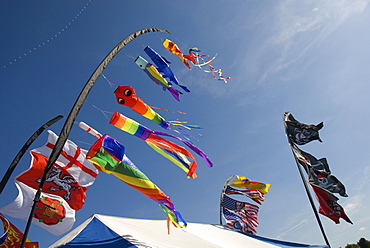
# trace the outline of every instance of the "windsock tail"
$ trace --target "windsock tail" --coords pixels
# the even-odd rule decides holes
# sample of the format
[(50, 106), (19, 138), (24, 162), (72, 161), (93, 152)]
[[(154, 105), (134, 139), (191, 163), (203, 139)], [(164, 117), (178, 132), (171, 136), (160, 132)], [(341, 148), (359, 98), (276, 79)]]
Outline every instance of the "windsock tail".
[(180, 101), (179, 96), (179, 95), (183, 93), (179, 91), (171, 87), (172, 88), (168, 88), (169, 92), (173, 95), (176, 100)]

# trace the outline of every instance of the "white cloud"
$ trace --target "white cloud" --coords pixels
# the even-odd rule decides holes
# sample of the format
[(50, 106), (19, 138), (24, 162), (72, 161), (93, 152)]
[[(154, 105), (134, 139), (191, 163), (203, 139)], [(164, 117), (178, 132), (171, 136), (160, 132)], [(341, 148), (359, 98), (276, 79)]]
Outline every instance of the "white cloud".
[[(270, 81), (270, 77), (282, 80), (286, 79), (293, 78), (298, 71), (293, 68), (304, 68), (307, 64), (312, 63), (306, 56), (313, 46), (319, 46), (321, 42), (342, 24), (351, 17), (362, 12), (370, 1), (366, 0), (359, 0), (355, 1), (351, 0), (333, 1), (303, 1), (288, 0), (283, 1), (270, 12), (271, 15), (269, 19), (264, 21), (265, 28), (268, 29), (268, 37), (262, 37), (265, 33), (261, 33), (261, 37), (255, 37), (255, 39), (260, 39), (258, 43), (257, 49), (249, 51), (247, 64), (250, 65), (252, 60), (259, 63), (260, 70), (255, 73), (259, 75), (258, 82), (263, 83)], [(279, 75), (284, 71), (284, 79)]]

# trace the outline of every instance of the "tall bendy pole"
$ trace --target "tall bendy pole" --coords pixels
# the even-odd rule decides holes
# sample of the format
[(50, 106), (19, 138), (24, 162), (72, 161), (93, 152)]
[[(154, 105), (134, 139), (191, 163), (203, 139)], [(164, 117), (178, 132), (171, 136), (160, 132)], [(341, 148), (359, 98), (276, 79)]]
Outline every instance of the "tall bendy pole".
[(288, 139), (289, 144), (291, 148), (298, 170), (303, 183), (312, 208), (319, 226), (322, 233), (324, 239), (326, 243), (329, 247), (331, 247), (328, 239), (325, 233), (323, 226), (319, 217), (319, 215), (315, 206), (314, 203), (311, 193), (310, 193), (308, 185), (306, 181), (303, 173), (298, 160), (297, 159), (294, 153), (293, 146), (294, 145), (288, 135), (288, 131), (287, 125), (285, 121), (285, 113), (283, 116), (284, 124), (286, 135)]
[(222, 225), (222, 204), (224, 196), (224, 192), (229, 182), (234, 176), (234, 175), (230, 176), (229, 177), (225, 182), (223, 186), (223, 187), (220, 198), (220, 225)]
[(64, 117), (60, 115), (59, 115), (50, 120), (40, 127), (26, 142), (17, 154), (8, 168), (8, 169), (0, 183), (0, 194), (1, 194), (11, 175), (16, 167), (18, 163), (25, 153), (29, 147), (40, 134), (47, 128), (62, 118)]
[(138, 31), (128, 36), (119, 43), (112, 49), (95, 70), (89, 79), (80, 93), (66, 120), (57, 140), (55, 146), (50, 155), (44, 171), (44, 173), (39, 185), (39, 188), (35, 195), (34, 202), (28, 220), (22, 241), (21, 248), (25, 248), (24, 247), (32, 220), (36, 205), (40, 200), (41, 191), (46, 179), (47, 175), (56, 161), (60, 154), (67, 140), (71, 130), (74, 121), (90, 91), (93, 86), (98, 78), (109, 63), (119, 52), (122, 48), (137, 37), (143, 34), (150, 32), (159, 32), (170, 33), (169, 31), (161, 29), (155, 28), (146, 28)]

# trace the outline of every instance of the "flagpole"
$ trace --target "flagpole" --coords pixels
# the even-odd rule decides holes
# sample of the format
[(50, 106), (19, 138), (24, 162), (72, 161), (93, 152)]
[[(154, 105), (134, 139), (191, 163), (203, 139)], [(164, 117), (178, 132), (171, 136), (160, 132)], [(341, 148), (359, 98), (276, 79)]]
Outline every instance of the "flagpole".
[(50, 120), (43, 125), (30, 137), (17, 154), (8, 168), (8, 169), (0, 183), (0, 194), (1, 194), (10, 177), (18, 163), (25, 153), (29, 147), (40, 134), (47, 128), (62, 118), (64, 117), (60, 115), (59, 115)]
[(299, 162), (294, 153), (293, 147), (294, 145), (288, 135), (288, 129), (284, 118), (286, 113), (285, 112), (283, 116), (285, 131), (286, 135), (288, 139), (288, 142), (290, 146), (292, 152), (295, 159), (296, 164), (306, 192), (310, 203), (314, 213), (319, 226), (322, 233), (324, 239), (329, 248), (331, 247), (328, 239), (325, 233), (324, 228), (319, 217), (319, 215), (315, 206), (311, 193), (310, 193), (308, 185), (306, 181), (302, 170), (300, 166)]
[(162, 32), (170, 34), (170, 32), (166, 30), (155, 28), (147, 28), (135, 32), (128, 36), (115, 46), (102, 61), (92, 74), (77, 98), (74, 105), (71, 110), (66, 120), (53, 149), (50, 155), (47, 163), (45, 167), (43, 176), (40, 181), (39, 188), (35, 194), (34, 203), (31, 210), (25, 230), (24, 234), (20, 248), (24, 248), (27, 237), (37, 202), (39, 202), (42, 189), (47, 177), (47, 175), (56, 161), (60, 154), (67, 140), (71, 130), (74, 122), (78, 114), (90, 91), (94, 85), (96, 81), (103, 71), (110, 62), (120, 51), (126, 45), (137, 37), (143, 34), (150, 32)]
[(231, 175), (225, 182), (223, 186), (223, 187), (220, 198), (220, 225), (222, 225), (222, 205), (224, 194), (224, 192), (229, 182), (235, 175)]

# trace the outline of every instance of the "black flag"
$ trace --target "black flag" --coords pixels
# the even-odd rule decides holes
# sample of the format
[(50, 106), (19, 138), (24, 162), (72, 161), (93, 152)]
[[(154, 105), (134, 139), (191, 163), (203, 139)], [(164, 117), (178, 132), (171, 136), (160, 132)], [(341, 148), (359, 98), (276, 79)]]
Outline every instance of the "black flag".
[(303, 145), (308, 143), (313, 140), (317, 140), (321, 142), (323, 142), (322, 141), (319, 136), (319, 132), (318, 132), (323, 126), (323, 122), (320, 123), (316, 125), (310, 125), (301, 123), (294, 119), (294, 118), (290, 112), (285, 112), (284, 115), (284, 120), (288, 137), (291, 141), (299, 145)]
[(326, 158), (316, 159), (314, 156), (299, 149), (293, 144), (293, 149), (294, 155), (297, 159), (300, 164), (301, 164), (308, 174), (308, 178), (309, 182), (325, 189), (333, 193), (339, 193), (342, 197), (347, 197), (345, 186), (334, 176), (332, 175), (327, 162)]

